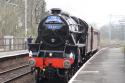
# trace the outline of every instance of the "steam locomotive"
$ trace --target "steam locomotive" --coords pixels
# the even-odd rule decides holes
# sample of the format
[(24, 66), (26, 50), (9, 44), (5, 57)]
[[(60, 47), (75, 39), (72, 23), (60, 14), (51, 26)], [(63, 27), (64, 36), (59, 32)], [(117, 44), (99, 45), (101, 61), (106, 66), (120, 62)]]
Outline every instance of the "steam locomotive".
[(88, 25), (86, 22), (81, 19), (70, 15), (57, 8), (53, 8), (52, 10), (51, 8), (51, 13), (41, 21), (38, 27), (38, 35), (36, 39), (35, 43), (33, 43), (29, 44), (30, 49), (29, 56), (30, 56), (29, 63), (31, 66), (32, 71), (36, 72), (35, 73), (36, 83), (37, 83), (41, 80), (46, 78), (48, 79), (52, 79), (57, 77), (61, 78), (67, 83), (70, 78), (78, 69), (84, 62), (86, 60), (94, 53), (98, 50), (99, 46), (99, 32), (93, 28), (94, 27)]

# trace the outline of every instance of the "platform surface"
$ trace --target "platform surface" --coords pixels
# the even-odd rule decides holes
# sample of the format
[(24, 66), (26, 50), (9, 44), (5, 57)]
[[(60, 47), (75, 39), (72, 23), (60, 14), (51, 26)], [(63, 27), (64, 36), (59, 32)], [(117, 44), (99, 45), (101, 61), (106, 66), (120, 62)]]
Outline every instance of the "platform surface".
[(125, 83), (125, 55), (122, 48), (108, 48), (106, 49), (101, 51), (92, 57), (84, 66), (72, 81), (72, 83)]
[(21, 50), (17, 51), (13, 51), (5, 52), (0, 52), (0, 58), (11, 57), (11, 56), (15, 56), (28, 53), (28, 50)]

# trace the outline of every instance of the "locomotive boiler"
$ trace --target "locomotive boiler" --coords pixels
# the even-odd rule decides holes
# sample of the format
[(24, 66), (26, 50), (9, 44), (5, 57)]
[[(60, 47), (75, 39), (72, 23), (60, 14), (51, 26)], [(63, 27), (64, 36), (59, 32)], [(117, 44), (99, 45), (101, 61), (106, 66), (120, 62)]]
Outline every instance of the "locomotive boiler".
[(70, 78), (78, 69), (88, 57), (89, 55), (98, 50), (99, 42), (99, 35), (98, 31), (94, 30), (93, 27), (91, 27), (84, 21), (79, 18), (75, 17), (63, 12), (63, 11), (57, 8), (53, 8), (52, 10), (51, 8), (51, 13), (41, 21), (38, 27), (38, 35), (36, 39), (35, 43), (29, 44), (30, 48), (30, 52), (29, 54), (30, 58), (29, 63), (31, 66), (33, 72), (34, 70), (35, 74), (36, 81), (37, 83), (42, 79), (46, 79), (44, 78), (51, 79), (58, 77), (62, 79), (67, 83)]

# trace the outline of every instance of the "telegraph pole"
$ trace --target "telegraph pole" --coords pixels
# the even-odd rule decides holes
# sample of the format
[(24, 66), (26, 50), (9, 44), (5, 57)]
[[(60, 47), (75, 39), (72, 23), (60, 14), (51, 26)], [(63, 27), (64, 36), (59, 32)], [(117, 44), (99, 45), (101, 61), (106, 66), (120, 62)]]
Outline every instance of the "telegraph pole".
[(111, 33), (112, 35), (111, 30), (112, 25), (111, 18), (112, 20), (112, 15), (109, 15), (109, 26), (110, 24), (109, 31), (109, 42), (111, 45)]

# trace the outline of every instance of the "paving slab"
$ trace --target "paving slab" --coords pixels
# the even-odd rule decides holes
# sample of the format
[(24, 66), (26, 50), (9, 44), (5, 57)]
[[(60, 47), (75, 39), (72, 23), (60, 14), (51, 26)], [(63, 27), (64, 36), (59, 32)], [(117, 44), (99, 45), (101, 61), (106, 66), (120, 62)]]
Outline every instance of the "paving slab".
[(95, 55), (84, 65), (83, 64), (84, 68), (83, 66), (82, 68), (77, 74), (74, 79), (73, 78), (71, 82), (74, 83), (125, 83), (125, 55), (122, 51), (122, 48), (108, 48), (106, 49), (102, 51), (101, 51)]

